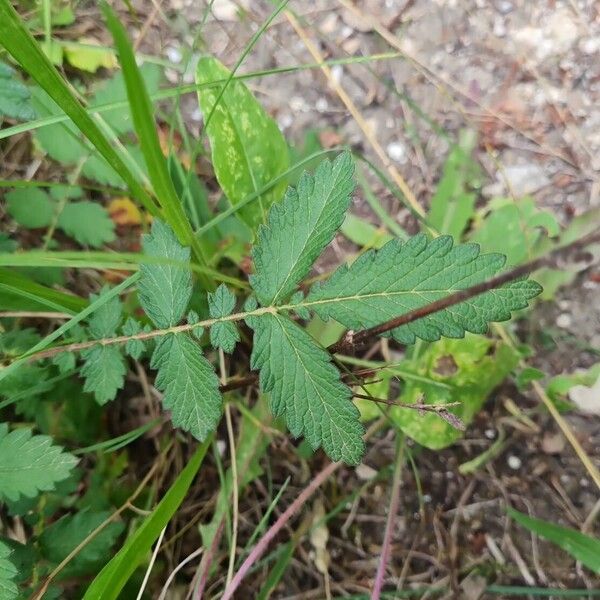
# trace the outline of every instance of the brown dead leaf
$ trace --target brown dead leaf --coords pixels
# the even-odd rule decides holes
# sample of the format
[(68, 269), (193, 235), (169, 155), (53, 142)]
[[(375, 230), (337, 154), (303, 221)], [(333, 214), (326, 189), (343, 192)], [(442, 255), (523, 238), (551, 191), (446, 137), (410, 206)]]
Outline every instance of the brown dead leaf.
[(111, 200), (108, 206), (108, 211), (111, 218), (116, 225), (123, 226), (137, 226), (142, 224), (142, 216), (140, 211), (136, 205), (127, 197), (121, 197)]

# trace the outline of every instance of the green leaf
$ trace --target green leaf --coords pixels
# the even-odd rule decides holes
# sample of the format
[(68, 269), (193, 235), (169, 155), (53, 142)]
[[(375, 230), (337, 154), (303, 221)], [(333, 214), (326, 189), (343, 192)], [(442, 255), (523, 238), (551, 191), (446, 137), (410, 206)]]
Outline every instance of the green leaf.
[(280, 303), (293, 292), (299, 282), (306, 276), (316, 259), (331, 241), (342, 223), (354, 189), (352, 157), (348, 151), (338, 156), (333, 163), (326, 160), (320, 164), (314, 176), (304, 172), (297, 189), (289, 188), (282, 203), (272, 207), (269, 213), (267, 225), (259, 229), (257, 242), (252, 251), (256, 272), (249, 280), (263, 306)]
[(23, 496), (28, 497), (36, 497), (40, 492), (53, 490), (56, 483), (65, 479), (69, 476), (70, 472), (78, 461), (74, 456), (63, 451), (61, 447), (52, 445), (52, 441), (50, 437), (43, 435), (32, 436), (32, 430), (23, 428), (8, 432), (8, 425), (4, 422), (0, 427), (0, 498), (4, 498), (14, 501)]
[(78, 42), (63, 42), (62, 45), (65, 57), (71, 65), (81, 70), (94, 73), (101, 67), (108, 69), (114, 69), (118, 64), (114, 51), (109, 47), (92, 44), (92, 40), (87, 40), (83, 38)]
[[(518, 353), (506, 345), (481, 336), (468, 335), (463, 339), (453, 340), (445, 339), (428, 347), (415, 364), (410, 360), (401, 365), (406, 381), (399, 403), (439, 405), (458, 402), (458, 406), (447, 408), (448, 412), (458, 417), (465, 426), (469, 425), (490, 394), (510, 373), (520, 361)], [(390, 418), (405, 434), (429, 449), (437, 450), (447, 447), (462, 437), (463, 433), (450, 422), (438, 414), (427, 412), (421, 414), (418, 410), (394, 407), (389, 412)]]
[[(178, 265), (145, 263), (140, 265), (140, 282), (138, 290), (140, 303), (147, 314), (157, 327), (166, 328), (176, 325), (184, 315), (192, 293), (192, 278), (190, 270)], [(145, 254), (151, 257), (166, 259), (176, 262), (188, 264), (190, 260), (190, 250), (179, 243), (170, 227), (158, 219), (154, 219), (151, 233), (142, 236), (142, 245)]]
[(208, 434), (216, 428), (222, 412), (222, 397), (219, 390), (219, 381), (210, 362), (202, 354), (201, 349), (189, 334), (168, 334), (158, 340), (151, 361), (151, 367), (159, 371), (154, 385), (164, 393), (163, 406), (170, 411), (173, 424), (189, 432), (199, 440), (204, 440)]
[[(112, 337), (117, 336), (117, 331), (122, 319), (122, 305), (117, 295), (109, 299), (92, 314), (88, 321), (88, 326), (91, 336), (96, 339)], [(94, 302), (102, 296), (109, 293), (112, 288), (105, 286), (99, 295), (91, 294), (90, 301)]]
[(181, 504), (190, 486), (204, 459), (206, 452), (210, 445), (210, 440), (206, 440), (197, 450), (151, 514), (145, 518), (139, 528), (129, 535), (124, 545), (96, 577), (85, 593), (84, 600), (116, 600), (124, 586), (137, 567), (147, 560), (152, 545), (169, 522)]
[[(145, 351), (146, 345), (144, 341), (139, 339), (131, 339), (126, 342), (125, 352), (135, 360), (139, 359), (144, 351)], [(123, 335), (130, 336), (136, 335), (142, 332), (143, 330), (141, 326), (137, 320), (129, 317), (123, 326), (122, 331)]]
[(103, 157), (96, 154), (91, 154), (83, 164), (81, 171), (84, 176), (103, 185), (119, 188), (125, 187), (122, 179)]
[(551, 237), (558, 236), (560, 229), (555, 217), (549, 212), (538, 210), (533, 198), (525, 197), (516, 201), (510, 198), (496, 198), (491, 201), (486, 208), (486, 216), (471, 236), (471, 240), (480, 244), (485, 251), (501, 252), (507, 256), (507, 262), (512, 265), (516, 265), (526, 260), (532, 259), (539, 255), (539, 244), (542, 239), (542, 229)]
[[(71, 515), (66, 515), (47, 527), (39, 537), (40, 550), (44, 558), (54, 565), (61, 563), (80, 543), (103, 523), (111, 515), (108, 511), (95, 512), (84, 510)], [(61, 578), (79, 577), (96, 571), (107, 562), (111, 550), (124, 527), (123, 523), (113, 522), (107, 525), (81, 549), (78, 553), (68, 564), (61, 573)]]
[[(230, 321), (216, 322), (211, 326), (210, 333), (211, 344), (216, 348), (220, 348), (227, 353), (233, 352), (236, 344), (240, 339), (238, 331), (234, 323)], [(236, 301), (235, 297), (229, 289), (222, 283), (217, 289), (215, 293), (208, 293), (209, 311), (211, 318), (219, 318), (229, 316), (234, 310)]]
[(18, 79), (14, 70), (5, 64), (0, 62), (0, 117), (4, 116), (22, 121), (27, 121), (35, 119), (36, 114), (31, 104), (31, 94), (28, 88)]
[(1, 541), (0, 542), (0, 600), (16, 600), (19, 596), (19, 591), (15, 582), (13, 581), (18, 574), (16, 566), (11, 562), (10, 557), (12, 550), (8, 545)]
[(549, 541), (557, 545), (596, 574), (600, 574), (600, 540), (591, 536), (586, 535), (576, 530), (564, 527), (538, 519), (530, 517), (511, 508), (507, 508), (508, 515), (528, 530)]
[(55, 210), (55, 205), (44, 191), (35, 188), (25, 189), (14, 190), (6, 194), (7, 207), (8, 213), (22, 226), (31, 229), (47, 227), (52, 221)]
[(112, 346), (96, 346), (82, 353), (84, 363), (81, 369), (81, 375), (86, 378), (83, 390), (93, 393), (98, 403), (102, 405), (114, 399), (118, 390), (122, 388), (127, 369), (119, 347)]
[(350, 464), (358, 464), (364, 452), (363, 429), (359, 421), (359, 412), (352, 402), (352, 391), (341, 382), (339, 372), (331, 362), (331, 356), (314, 342), (313, 338), (289, 319), (277, 314), (267, 314), (248, 319), (248, 324), (254, 331), (254, 342), (251, 361), (252, 369), (260, 369), (260, 387), (263, 392), (269, 393), (271, 410), (276, 417), (283, 416), (293, 437), (304, 435), (314, 450), (321, 446), (332, 460), (342, 460)]
[(111, 242), (115, 239), (114, 223), (110, 218), (107, 211), (98, 203), (87, 201), (67, 203), (63, 209), (58, 219), (57, 225), (68, 235), (76, 240), (79, 244), (95, 247), (100, 247), (105, 244)]
[(361, 218), (349, 213), (346, 217), (340, 229), (341, 233), (352, 242), (362, 247), (379, 249), (393, 238), (385, 229), (376, 227), (367, 221)]
[(60, 373), (63, 374), (68, 372), (74, 369), (76, 364), (76, 355), (72, 352), (62, 352), (55, 356), (52, 360), (52, 364), (56, 365)]
[[(350, 266), (341, 266), (326, 283), (314, 285), (303, 304), (324, 319), (333, 318), (348, 328), (356, 330), (375, 326), (493, 277), (504, 266), (505, 258), (499, 254), (480, 254), (476, 244), (453, 245), (451, 236), (442, 236), (430, 241), (422, 233), (404, 243), (398, 240), (391, 241), (380, 250), (366, 252)], [(427, 341), (437, 341), (441, 336), (457, 338), (463, 337), (465, 332), (485, 333), (490, 322), (509, 320), (512, 311), (524, 308), (529, 300), (540, 293), (541, 287), (534, 281), (519, 280), (481, 294), (456, 305), (393, 330), (391, 335), (401, 343), (412, 344), (417, 337)]]
[[(117, 102), (122, 102), (127, 100), (127, 92), (124, 79), (122, 72), (118, 72), (111, 78), (102, 84), (102, 86), (94, 95), (90, 103), (92, 107)], [(129, 106), (103, 111), (102, 117), (115, 132), (119, 135), (132, 132), (134, 129), (133, 120)], [(144, 63), (139, 70), (146, 88), (150, 94), (154, 94), (158, 91), (162, 75), (162, 70), (159, 66), (149, 63)]]
[(19, 64), (52, 98), (70, 118), (73, 124), (81, 131), (128, 185), (132, 192), (152, 215), (157, 215), (158, 209), (139, 182), (128, 169), (123, 160), (76, 97), (68, 84), (54, 67), (8, 0), (0, 0), (0, 37), (1, 43)]
[[(207, 87), (210, 83), (226, 80), (230, 77), (230, 71), (215, 58), (207, 56), (200, 59), (197, 66), (196, 83), (203, 88), (198, 90), (198, 100), (205, 119), (209, 122), (206, 129), (211, 145), (213, 165), (218, 182), (232, 205), (238, 204), (246, 197), (258, 191), (289, 168), (288, 146), (276, 123), (265, 111), (242, 81), (230, 81), (222, 94), (223, 84)], [(254, 230), (258, 224), (264, 222), (270, 206), (282, 198), (286, 183), (282, 180), (257, 198), (257, 202), (245, 206), (237, 214)]]
[(428, 222), (439, 232), (450, 235), (459, 240), (474, 213), (476, 195), (469, 190), (479, 186), (480, 180), (480, 170), (471, 155), (476, 143), (476, 133), (465, 129), (460, 135), (459, 143), (452, 148), (444, 165), (442, 177), (431, 200)]

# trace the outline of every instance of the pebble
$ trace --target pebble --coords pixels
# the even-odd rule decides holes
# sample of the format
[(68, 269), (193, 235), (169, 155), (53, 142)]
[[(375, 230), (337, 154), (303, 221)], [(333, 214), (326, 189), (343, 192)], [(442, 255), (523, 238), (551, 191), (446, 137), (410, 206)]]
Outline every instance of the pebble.
[(485, 435), (488, 439), (492, 440), (495, 439), (496, 435), (496, 431), (493, 429), (490, 428), (485, 430)]
[(518, 470), (520, 469), (522, 465), (522, 461), (521, 460), (518, 456), (514, 455), (510, 455), (507, 460), (507, 463), (509, 467), (513, 470)]
[(166, 54), (170, 62), (177, 64), (181, 62), (182, 58), (182, 54), (180, 50), (180, 49), (173, 47), (168, 47), (166, 50)]
[(320, 112), (324, 112), (328, 110), (329, 106), (327, 99), (323, 97), (320, 97), (316, 102), (316, 106), (315, 104), (316, 109)]
[(557, 317), (556, 321), (556, 325), (561, 328), (563, 329), (567, 329), (571, 326), (572, 322), (572, 318), (570, 314), (566, 313), (562, 313)]
[(407, 154), (405, 146), (399, 142), (393, 142), (387, 145), (387, 150), (388, 156), (394, 161), (403, 164), (407, 162)]

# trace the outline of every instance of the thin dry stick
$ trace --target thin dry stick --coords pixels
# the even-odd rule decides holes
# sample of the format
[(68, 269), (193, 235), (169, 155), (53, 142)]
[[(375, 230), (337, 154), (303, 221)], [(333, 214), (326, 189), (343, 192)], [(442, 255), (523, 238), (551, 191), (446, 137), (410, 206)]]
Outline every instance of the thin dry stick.
[(73, 315), (65, 313), (57, 312), (50, 312), (20, 311), (0, 311), (0, 318), (33, 318), (56, 319), (70, 319)]
[(141, 600), (143, 596), (144, 591), (146, 587), (153, 567), (159, 552), (166, 530), (166, 525), (161, 532), (157, 541), (148, 566), (145, 573), (144, 578), (140, 587), (136, 600)]
[(174, 570), (170, 574), (165, 583), (158, 597), (158, 600), (165, 600), (169, 587), (172, 582), (179, 571), (194, 559), (198, 556), (203, 553), (204, 549), (202, 546), (188, 556), (176, 566)]
[(325, 59), (317, 47), (308, 36), (306, 32), (294, 14), (288, 10), (284, 14), (316, 62), (320, 64), (321, 69), (333, 89), (351, 114), (395, 183), (401, 191), (412, 208), (419, 216), (424, 217), (425, 213), (405, 180), (392, 163), (361, 113), (340, 83), (335, 79), (329, 66), (325, 63)]
[(377, 571), (371, 595), (371, 600), (379, 600), (384, 583), (386, 570), (390, 555), (395, 521), (399, 506), (401, 479), (402, 469), (404, 461), (404, 437), (402, 436), (397, 443), (397, 448), (390, 500), (383, 544)]

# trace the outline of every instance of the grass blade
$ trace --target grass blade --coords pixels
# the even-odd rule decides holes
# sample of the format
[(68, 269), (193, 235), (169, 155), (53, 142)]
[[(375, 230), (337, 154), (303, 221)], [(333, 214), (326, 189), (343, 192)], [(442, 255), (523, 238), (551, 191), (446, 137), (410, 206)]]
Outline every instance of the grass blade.
[(552, 542), (561, 548), (577, 560), (594, 572), (600, 575), (600, 540), (584, 534), (576, 530), (564, 527), (538, 519), (533, 518), (509, 508), (507, 512), (518, 523), (527, 529), (533, 532), (542, 538)]
[(12, 6), (9, 0), (0, 0), (0, 39), (2, 44), (25, 71), (38, 83), (69, 117), (129, 187), (132, 193), (153, 216), (159, 214), (156, 205), (127, 167), (120, 156), (111, 145), (71, 90), (69, 86), (51, 63), (39, 45), (31, 35), (19, 16)]
[[(201, 247), (195, 237), (180, 200), (177, 195), (162, 151), (156, 130), (153, 107), (135, 58), (134, 52), (125, 30), (114, 12), (107, 4), (103, 2), (102, 7), (105, 18), (114, 40), (122, 70), (135, 129), (137, 133), (151, 183), (166, 220), (173, 230), (181, 243), (191, 247), (201, 265), (206, 263)], [(207, 277), (202, 276), (201, 281), (205, 289), (214, 289), (214, 283)]]
[(83, 600), (112, 600), (118, 598), (120, 592), (137, 567), (145, 560), (152, 545), (169, 522), (173, 515), (179, 507), (203, 461), (207, 450), (212, 440), (211, 435), (198, 449), (154, 510), (144, 521), (137, 531), (127, 539), (125, 544), (96, 577), (87, 590)]

